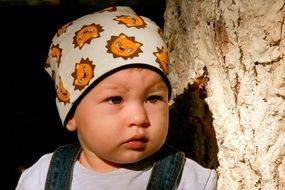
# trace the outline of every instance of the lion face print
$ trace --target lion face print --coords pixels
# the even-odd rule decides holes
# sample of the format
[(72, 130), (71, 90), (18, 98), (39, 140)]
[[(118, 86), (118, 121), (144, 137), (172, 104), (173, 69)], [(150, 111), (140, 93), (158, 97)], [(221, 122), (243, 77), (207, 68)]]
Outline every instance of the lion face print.
[(49, 68), (50, 66), (50, 60), (48, 56), (45, 63), (45, 68)]
[(59, 44), (55, 45), (53, 44), (51, 48), (51, 53), (52, 57), (56, 59), (57, 65), (61, 64), (60, 63), (60, 61), (62, 54), (62, 50), (59, 46)]
[(98, 12), (103, 12), (108, 11), (109, 12), (113, 12), (117, 10), (116, 6), (110, 6), (112, 7), (108, 7), (104, 9), (101, 11)]
[(107, 47), (107, 53), (112, 53), (114, 58), (121, 57), (126, 60), (129, 58), (132, 58), (138, 56), (142, 51), (140, 48), (143, 44), (137, 41), (135, 41), (135, 37), (129, 37), (122, 33), (118, 36), (111, 36), (111, 39), (107, 41), (106, 49)]
[(164, 34), (163, 30), (160, 28), (159, 27), (158, 32), (161, 37), (162, 39), (164, 35)]
[(88, 44), (90, 43), (92, 39), (100, 37), (100, 33), (103, 31), (104, 31), (102, 26), (98, 24), (93, 24), (95, 23), (88, 25), (84, 25), (80, 30), (76, 32), (74, 37), (73, 38), (73, 43), (75, 48), (78, 47), (81, 49), (84, 45), (84, 44)]
[(135, 27), (139, 29), (139, 28), (143, 28), (147, 25), (146, 24), (143, 19), (139, 16), (132, 16), (122, 15), (120, 16), (116, 16), (118, 17), (113, 20), (119, 21), (118, 22), (119, 24), (123, 24), (130, 28), (131, 27)]
[(83, 57), (80, 62), (81, 63), (76, 63), (75, 67), (75, 71), (72, 74), (72, 75), (74, 79), (73, 83), (75, 91), (77, 89), (81, 90), (85, 88), (89, 83), (91, 79), (94, 75), (94, 71), (95, 65), (92, 64), (92, 60), (91, 62), (87, 57), (87, 59), (83, 59)]
[(58, 38), (61, 34), (65, 33), (68, 27), (68, 26), (72, 25), (72, 22), (70, 22), (66, 24), (59, 28), (56, 34)]
[(51, 75), (52, 81), (54, 81), (55, 83), (56, 78), (56, 74), (54, 70), (53, 69)]
[(57, 86), (56, 91), (57, 99), (60, 101), (58, 102), (63, 102), (64, 104), (69, 103), (70, 95), (70, 93), (65, 89), (62, 81), (60, 79), (59, 86)]
[(157, 52), (154, 52), (154, 54), (157, 58), (156, 61), (160, 66), (160, 67), (166, 75), (167, 74), (169, 73), (169, 63), (168, 54), (164, 47), (160, 48), (162, 49), (158, 48), (157, 47)]

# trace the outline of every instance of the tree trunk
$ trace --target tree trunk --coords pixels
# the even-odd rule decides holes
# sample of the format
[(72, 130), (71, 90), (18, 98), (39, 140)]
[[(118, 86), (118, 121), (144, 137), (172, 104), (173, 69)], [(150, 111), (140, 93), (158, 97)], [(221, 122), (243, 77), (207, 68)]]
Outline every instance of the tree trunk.
[[(165, 38), (170, 52), (170, 66), (171, 72), (170, 77), (173, 87), (173, 98), (171, 104), (170, 120), (171, 125), (169, 141), (176, 144), (185, 143), (179, 146), (186, 151), (187, 155), (206, 167), (218, 169), (218, 189), (246, 189), (251, 190), (260, 189), (285, 190), (285, 51), (285, 27), (284, 23), (285, 13), (285, 0), (167, 0), (166, 5), (164, 31)], [(186, 139), (180, 138), (180, 135), (190, 135)]]

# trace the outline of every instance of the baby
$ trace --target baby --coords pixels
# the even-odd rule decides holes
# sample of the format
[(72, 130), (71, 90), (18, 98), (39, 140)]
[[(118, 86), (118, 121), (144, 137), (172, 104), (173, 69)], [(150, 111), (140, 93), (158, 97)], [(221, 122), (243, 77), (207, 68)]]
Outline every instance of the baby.
[(33, 190), (46, 189), (61, 190), (65, 189), (80, 190), (108, 189), (133, 190), (153, 189), (157, 190), (176, 189), (183, 190), (216, 189), (217, 174), (215, 170), (204, 168), (194, 161), (185, 157), (183, 152), (179, 151), (165, 143), (168, 132), (169, 116), (169, 100), (171, 96), (171, 85), (167, 77), (169, 72), (167, 48), (163, 40), (161, 29), (151, 20), (145, 17), (137, 15), (130, 7), (122, 6), (114, 6), (81, 17), (61, 27), (52, 40), (46, 65), (46, 69), (54, 82), (56, 91), (56, 103), (59, 115), (64, 126), (69, 130), (77, 133), (78, 141), (73, 143), (61, 146), (52, 153), (45, 154), (32, 166), (23, 172), (18, 182), (16, 190)]

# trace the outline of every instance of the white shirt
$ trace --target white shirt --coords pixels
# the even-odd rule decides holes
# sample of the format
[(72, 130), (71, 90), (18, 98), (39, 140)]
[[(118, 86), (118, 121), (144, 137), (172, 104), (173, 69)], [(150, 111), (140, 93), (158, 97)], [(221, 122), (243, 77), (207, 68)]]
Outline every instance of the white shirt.
[[(77, 161), (74, 167), (72, 185), (72, 190), (111, 190), (116, 189), (125, 190), (141, 190), (146, 189), (147, 184), (151, 173), (152, 167), (147, 167), (143, 170), (132, 170), (124, 168), (119, 169), (114, 171), (105, 173), (101, 173), (90, 170), (86, 168)], [(194, 161), (188, 158), (186, 158), (181, 180), (177, 190), (215, 190), (216, 188), (217, 175), (215, 170), (208, 169), (203, 167)], [(17, 185), (16, 190), (44, 190), (45, 182), (49, 165), (53, 153), (43, 155), (34, 165), (24, 171), (20, 177)]]

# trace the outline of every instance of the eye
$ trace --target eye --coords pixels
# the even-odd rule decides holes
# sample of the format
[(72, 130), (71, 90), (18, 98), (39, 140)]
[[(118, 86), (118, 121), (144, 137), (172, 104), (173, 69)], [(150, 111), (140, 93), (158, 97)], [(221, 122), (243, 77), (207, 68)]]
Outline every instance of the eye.
[(120, 104), (122, 101), (122, 97), (116, 96), (112, 97), (111, 97), (107, 99), (108, 103), (113, 104)]
[(161, 100), (161, 97), (156, 95), (154, 95), (149, 97), (148, 97), (147, 101), (151, 103), (155, 103), (160, 100)]

